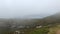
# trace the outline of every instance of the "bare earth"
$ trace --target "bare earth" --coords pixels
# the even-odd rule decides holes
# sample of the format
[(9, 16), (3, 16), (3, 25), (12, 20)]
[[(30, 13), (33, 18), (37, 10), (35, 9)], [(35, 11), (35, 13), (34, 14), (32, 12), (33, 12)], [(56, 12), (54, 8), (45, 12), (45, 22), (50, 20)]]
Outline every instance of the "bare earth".
[(59, 29), (56, 33), (56, 34), (60, 34), (60, 30)]

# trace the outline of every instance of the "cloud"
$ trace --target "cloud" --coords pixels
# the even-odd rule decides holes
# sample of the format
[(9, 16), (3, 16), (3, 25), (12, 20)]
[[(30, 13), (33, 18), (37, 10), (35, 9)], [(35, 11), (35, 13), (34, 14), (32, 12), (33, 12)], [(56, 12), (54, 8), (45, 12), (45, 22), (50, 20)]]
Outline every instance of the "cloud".
[(48, 15), (52, 14), (56, 13), (54, 12), (60, 11), (59, 8), (60, 10), (60, 0), (3, 0), (5, 1), (1, 0), (0, 1), (0, 17), (10, 17), (8, 18), (15, 17), (19, 17), (20, 16), (21, 17), (29, 15), (33, 15), (36, 14), (34, 15), (39, 14), (44, 14), (42, 15), (46, 16), (46, 14), (50, 14)]

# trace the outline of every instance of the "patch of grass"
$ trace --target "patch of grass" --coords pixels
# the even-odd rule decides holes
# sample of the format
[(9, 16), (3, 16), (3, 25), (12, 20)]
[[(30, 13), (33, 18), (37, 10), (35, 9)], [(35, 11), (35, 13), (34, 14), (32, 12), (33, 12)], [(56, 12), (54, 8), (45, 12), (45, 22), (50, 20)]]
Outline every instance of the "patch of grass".
[(49, 30), (48, 31), (48, 27), (42, 27), (44, 28), (36, 29), (35, 30), (30, 32), (29, 34), (48, 34)]

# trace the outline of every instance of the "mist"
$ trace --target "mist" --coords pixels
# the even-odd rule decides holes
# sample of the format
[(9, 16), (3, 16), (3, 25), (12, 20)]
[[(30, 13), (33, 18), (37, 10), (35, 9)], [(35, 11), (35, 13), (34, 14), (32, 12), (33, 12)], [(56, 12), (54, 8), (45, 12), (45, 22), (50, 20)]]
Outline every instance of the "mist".
[[(60, 10), (60, 1), (59, 3), (60, 0), (0, 0), (0, 18), (22, 18), (23, 16), (23, 18), (28, 16), (29, 18), (31, 15), (36, 16), (34, 15), (39, 15), (41, 17), (47, 16), (50, 15), (55, 14), (55, 13), (60, 11), (59, 8)], [(29, 17), (29, 15), (30, 15), (30, 16)], [(37, 17), (38, 17), (39, 16), (37, 16)]]

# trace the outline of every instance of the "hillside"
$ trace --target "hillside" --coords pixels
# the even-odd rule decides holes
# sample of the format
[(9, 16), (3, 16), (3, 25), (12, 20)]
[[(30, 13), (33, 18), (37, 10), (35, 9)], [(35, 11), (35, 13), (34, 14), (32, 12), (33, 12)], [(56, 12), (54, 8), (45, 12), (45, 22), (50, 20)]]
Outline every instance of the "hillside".
[[(42, 30), (41, 28), (39, 28), (37, 30), (34, 30), (32, 32), (30, 32), (30, 34), (55, 34), (60, 32), (60, 13), (56, 13), (57, 14), (51, 15), (51, 16), (48, 16), (42, 19), (39, 19), (39, 20), (37, 19), (37, 24), (36, 24), (38, 26), (38, 25), (43, 26)], [(46, 31), (45, 29), (47, 29)], [(48, 27), (46, 28), (46, 27)], [(45, 28), (43, 29), (43, 28)], [(48, 29), (47, 28), (48, 28)], [(40, 30), (41, 29), (41, 30)]]
[(59, 24), (60, 24), (60, 13), (56, 13), (56, 14), (49, 16), (46, 17), (41, 20), (42, 22), (42, 24), (47, 25)]
[[(9, 31), (10, 33), (10, 31), (19, 30), (25, 31), (25, 32), (26, 34), (28, 30), (28, 33), (34, 34), (34, 33), (38, 34), (37, 33), (39, 34), (40, 33), (44, 34), (48, 32), (50, 28), (57, 26), (55, 25), (60, 25), (60, 13), (56, 13), (56, 14), (42, 18), (37, 19), (33, 18), (35, 19), (16, 19), (18, 18), (12, 19), (5, 19), (1, 18), (0, 21), (0, 29), (3, 33), (3, 30)], [(42, 26), (42, 28), (38, 28), (40, 29), (36, 28), (38, 26)], [(47, 26), (48, 30), (45, 30)], [(22, 28), (22, 29), (21, 30), (21, 28)], [(26, 29), (27, 30), (25, 30), (25, 29)], [(7, 33), (7, 32), (6, 31), (6, 33)]]

